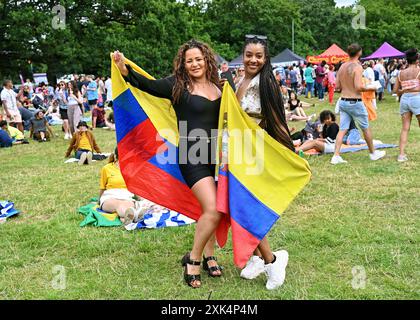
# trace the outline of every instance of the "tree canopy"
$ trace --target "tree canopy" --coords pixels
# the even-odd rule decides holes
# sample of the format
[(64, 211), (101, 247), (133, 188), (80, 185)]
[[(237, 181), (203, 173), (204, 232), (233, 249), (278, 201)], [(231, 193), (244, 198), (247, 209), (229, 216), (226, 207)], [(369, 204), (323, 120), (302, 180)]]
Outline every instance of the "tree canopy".
[[(271, 55), (275, 55), (287, 47), (292, 48), (292, 20), (294, 23), (295, 37), (295, 52), (300, 55), (318, 54), (335, 42), (344, 49), (350, 42), (359, 42), (367, 55), (387, 41), (400, 50), (418, 46), (420, 37), (420, 2), (416, 0), (359, 0), (357, 4), (363, 6), (366, 12), (366, 29), (354, 29), (351, 22), (357, 14), (351, 7), (337, 8), (333, 0), (136, 0), (71, 0), (49, 1), (30, 0), (24, 1), (0, 0), (0, 76), (17, 79), (19, 74), (30, 76), (32, 72), (48, 72), (49, 80), (73, 72), (105, 75), (110, 73), (110, 52), (118, 50), (156, 76), (165, 76), (171, 72), (173, 59), (180, 45), (191, 38), (196, 38), (209, 43), (215, 51), (229, 61), (241, 53), (245, 33), (268, 35)], [(65, 28), (52, 27), (58, 13), (53, 9), (59, 3), (65, 10)]]

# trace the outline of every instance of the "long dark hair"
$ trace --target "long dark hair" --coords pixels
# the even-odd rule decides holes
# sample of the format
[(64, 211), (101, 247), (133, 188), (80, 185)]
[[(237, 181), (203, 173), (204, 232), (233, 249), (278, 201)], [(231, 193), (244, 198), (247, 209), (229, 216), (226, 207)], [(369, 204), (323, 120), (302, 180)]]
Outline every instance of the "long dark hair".
[(206, 64), (206, 74), (207, 80), (216, 85), (221, 90), (218, 76), (218, 72), (217, 63), (215, 59), (215, 55), (211, 48), (205, 43), (192, 39), (186, 43), (181, 46), (178, 51), (177, 55), (174, 60), (174, 68), (175, 84), (173, 88), (173, 102), (178, 102), (184, 91), (194, 86), (189, 75), (185, 67), (185, 55), (186, 51), (191, 49), (198, 48), (202, 53), (204, 57)]
[(246, 40), (243, 50), (244, 57), (246, 47), (250, 44), (260, 44), (264, 47), (265, 59), (265, 63), (260, 72), (260, 82), (259, 87), (261, 104), (261, 108), (264, 124), (264, 128), (269, 135), (289, 149), (293, 151), (295, 150), (290, 136), (290, 132), (286, 122), (284, 105), (280, 89), (272, 70), (268, 46), (266, 41), (256, 38), (247, 39)]
[(73, 93), (77, 98), (78, 96), (79, 90), (77, 85), (75, 81), (73, 80), (69, 81), (69, 82), (71, 85)]
[(115, 152), (111, 154), (109, 158), (108, 163), (114, 163), (118, 161), (118, 147), (116, 147), (114, 151)]
[(407, 62), (409, 63), (407, 64), (415, 64), (417, 61), (419, 57), (418, 50), (415, 48), (411, 48), (405, 52)]

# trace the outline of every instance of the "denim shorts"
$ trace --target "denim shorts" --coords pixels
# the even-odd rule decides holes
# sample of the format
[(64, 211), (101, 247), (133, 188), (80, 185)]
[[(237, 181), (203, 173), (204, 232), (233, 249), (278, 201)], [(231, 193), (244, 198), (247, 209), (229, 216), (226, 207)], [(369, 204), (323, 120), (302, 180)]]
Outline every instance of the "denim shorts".
[(340, 100), (339, 104), (340, 116), (340, 130), (348, 130), (350, 126), (351, 120), (353, 119), (355, 123), (359, 128), (363, 130), (368, 128), (369, 126), (367, 109), (361, 101), (357, 102), (347, 101)]
[(405, 93), (401, 96), (400, 105), (400, 114), (402, 115), (405, 113), (410, 112), (417, 116), (418, 115), (420, 115), (420, 93)]

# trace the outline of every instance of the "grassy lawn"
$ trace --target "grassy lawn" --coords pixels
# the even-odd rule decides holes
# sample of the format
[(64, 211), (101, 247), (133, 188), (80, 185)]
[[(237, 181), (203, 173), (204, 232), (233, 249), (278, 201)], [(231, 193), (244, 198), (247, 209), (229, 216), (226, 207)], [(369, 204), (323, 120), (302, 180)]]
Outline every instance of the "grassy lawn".
[[(203, 288), (194, 290), (184, 285), (180, 263), (181, 256), (192, 246), (194, 226), (130, 232), (122, 228), (78, 227), (83, 218), (75, 210), (98, 194), (100, 169), (106, 162), (96, 162), (92, 165), (80, 167), (75, 164), (64, 164), (64, 154), (69, 142), (63, 140), (59, 126), (53, 129), (61, 135), (48, 143), (33, 143), (0, 150), (0, 165), (1, 171), (0, 198), (13, 201), (22, 214), (0, 225), (0, 299), (208, 299), (277, 299), (420, 299), (419, 229), (420, 197), (420, 132), (417, 121), (413, 119), (407, 152), (410, 162), (401, 164), (396, 161), (399, 149), (388, 149), (386, 158), (377, 162), (370, 162), (367, 151), (343, 155), (349, 164), (337, 166), (329, 165), (331, 156), (315, 156), (308, 158), (313, 172), (313, 179), (285, 213), (269, 234), (271, 247), (287, 249), (290, 255), (286, 281), (280, 289), (273, 292), (265, 290), (265, 275), (253, 281), (242, 280), (239, 276), (240, 271), (233, 264), (231, 243), (216, 252), (221, 264), (225, 266), (224, 278), (218, 279), (209, 278), (203, 271)], [(372, 123), (374, 138), (387, 143), (398, 144), (401, 123), (395, 98), (387, 95), (386, 100), (378, 104), (378, 120)], [(94, 133), (103, 152), (111, 152), (115, 146), (115, 133), (101, 129), (95, 129)], [(66, 276), (65, 288), (61, 290), (54, 285), (56, 275), (55, 266), (62, 266)], [(327, 103), (319, 104), (315, 98), (311, 100), (318, 104), (306, 113), (319, 112), (328, 107)], [(365, 271), (365, 284), (359, 279), (364, 277), (360, 270)]]

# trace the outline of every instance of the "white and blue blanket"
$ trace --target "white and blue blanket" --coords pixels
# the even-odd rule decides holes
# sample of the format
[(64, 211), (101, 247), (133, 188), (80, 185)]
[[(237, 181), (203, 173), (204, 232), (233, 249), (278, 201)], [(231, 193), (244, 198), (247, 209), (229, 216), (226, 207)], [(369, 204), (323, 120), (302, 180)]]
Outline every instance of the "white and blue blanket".
[(6, 201), (2, 200), (4, 201), (0, 201), (0, 222), (3, 221), (3, 223), (6, 219), (19, 213), (21, 211), (16, 210), (14, 207), (14, 203), (10, 201)]
[(175, 211), (170, 210), (166, 208), (156, 205), (156, 207), (148, 210), (145, 214), (143, 219), (135, 223), (132, 223), (125, 226), (126, 230), (147, 229), (159, 228), (168, 227), (176, 227), (190, 224), (195, 223), (195, 221)]

